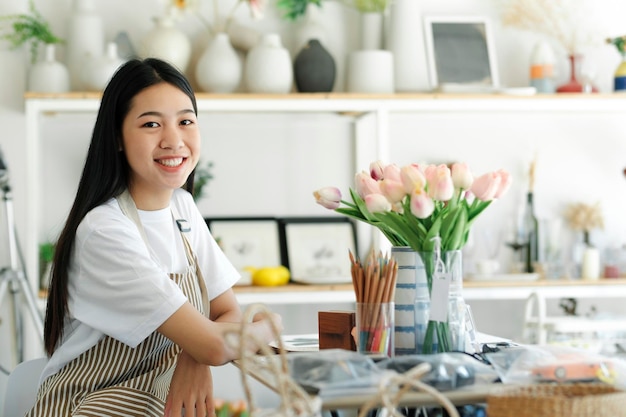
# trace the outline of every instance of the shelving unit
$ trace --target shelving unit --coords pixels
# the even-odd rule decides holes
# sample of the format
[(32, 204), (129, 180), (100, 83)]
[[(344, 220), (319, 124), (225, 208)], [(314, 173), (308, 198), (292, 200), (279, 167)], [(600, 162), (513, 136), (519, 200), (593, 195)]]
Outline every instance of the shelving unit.
[[(532, 282), (524, 281), (477, 281), (465, 280), (463, 294), (466, 300), (525, 300), (534, 294), (539, 294), (543, 300), (553, 298), (626, 298), (626, 278), (620, 279), (602, 279), (597, 281), (583, 280), (541, 280)], [(290, 284), (285, 286), (272, 287), (239, 286), (233, 287), (240, 304), (249, 304), (262, 299), (265, 304), (309, 304), (332, 303), (350, 303), (355, 302), (354, 290), (351, 284), (317, 285)]]
[[(370, 161), (378, 159), (386, 160), (389, 153), (389, 116), (394, 113), (438, 113), (455, 112), (489, 114), (504, 113), (577, 114), (601, 113), (626, 114), (626, 95), (608, 94), (581, 95), (577, 94), (524, 96), (496, 95), (405, 94), (383, 95), (331, 93), (268, 95), (244, 94), (223, 95), (211, 94), (197, 94), (198, 108), (200, 113), (241, 113), (260, 112), (283, 113), (307, 112), (337, 113), (352, 116), (354, 121), (354, 163), (358, 166), (366, 166)], [(40, 144), (43, 139), (41, 120), (49, 115), (59, 113), (96, 113), (99, 107), (100, 93), (75, 93), (62, 94), (37, 94), (27, 93), (25, 97), (26, 127), (26, 151), (28, 155), (27, 180), (27, 216), (29, 220), (24, 242), (27, 273), (31, 277), (36, 277), (38, 269), (38, 232), (41, 226), (39, 217), (42, 206), (40, 184)], [(485, 298), (519, 298), (520, 290), (502, 286), (498, 292), (489, 288), (475, 289), (476, 295)], [(277, 292), (272, 297), (285, 301), (292, 298)], [(326, 301), (329, 293), (336, 293), (334, 289), (320, 292)], [(589, 292), (581, 290), (581, 296)]]

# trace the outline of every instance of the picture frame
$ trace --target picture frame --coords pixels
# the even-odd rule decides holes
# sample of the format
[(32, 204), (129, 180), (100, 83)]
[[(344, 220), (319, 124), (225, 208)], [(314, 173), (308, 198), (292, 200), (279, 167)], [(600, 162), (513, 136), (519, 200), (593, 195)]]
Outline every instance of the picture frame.
[(279, 228), (277, 219), (272, 217), (223, 217), (221, 218), (205, 218), (207, 226), (229, 260), (240, 272), (247, 267), (272, 267), (281, 265), (281, 249)]
[(349, 252), (358, 255), (356, 228), (353, 221), (345, 217), (295, 217), (279, 219), (281, 238), (284, 246), (282, 251), (284, 255), (283, 264), (290, 269), (292, 282), (310, 284), (330, 284), (351, 283), (351, 263), (349, 257)]
[(500, 87), (496, 56), (491, 22), (487, 17), (479, 16), (424, 16), (425, 39), (428, 67), (429, 81), (432, 89), (447, 92), (493, 92)]

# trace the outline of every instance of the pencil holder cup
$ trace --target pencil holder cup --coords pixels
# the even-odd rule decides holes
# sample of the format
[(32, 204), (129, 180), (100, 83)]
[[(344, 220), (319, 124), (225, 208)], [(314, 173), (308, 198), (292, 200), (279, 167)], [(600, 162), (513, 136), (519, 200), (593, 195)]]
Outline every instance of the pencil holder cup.
[(356, 334), (355, 334), (357, 350), (360, 353), (375, 356), (381, 356), (392, 357), (394, 350), (394, 302), (386, 303), (356, 303)]

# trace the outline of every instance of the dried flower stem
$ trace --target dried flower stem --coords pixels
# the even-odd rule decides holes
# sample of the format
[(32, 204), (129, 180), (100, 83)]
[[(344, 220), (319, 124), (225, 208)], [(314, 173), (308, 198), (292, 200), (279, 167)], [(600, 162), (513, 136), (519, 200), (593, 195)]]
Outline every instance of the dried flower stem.
[(580, 46), (581, 42), (588, 42), (590, 39), (583, 39), (581, 33), (590, 38), (590, 34), (586, 33), (582, 25), (583, 20), (588, 17), (583, 10), (583, 0), (495, 0), (502, 5), (502, 21), (504, 25), (540, 33), (552, 37), (564, 47), (568, 54), (575, 54)]

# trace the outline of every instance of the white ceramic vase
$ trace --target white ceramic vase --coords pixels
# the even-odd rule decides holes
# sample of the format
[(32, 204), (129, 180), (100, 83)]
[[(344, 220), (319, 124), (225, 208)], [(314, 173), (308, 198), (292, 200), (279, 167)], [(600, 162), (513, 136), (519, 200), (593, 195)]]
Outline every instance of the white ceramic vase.
[(249, 51), (245, 61), (244, 76), (246, 86), (249, 92), (256, 93), (285, 94), (291, 92), (293, 81), (293, 71), (291, 58), (289, 52), (283, 46), (279, 35), (273, 33), (263, 35), (259, 43)]
[(384, 36), (384, 15), (380, 12), (362, 12), (360, 18), (360, 30), (361, 50), (375, 50), (382, 49)]
[(390, 6), (389, 24), (388, 28), (385, 48), (393, 53), (394, 61), (394, 83), (396, 92), (407, 92), (426, 91), (430, 89), (423, 30), (421, 10), (421, 2), (414, 0), (394, 0)]
[(158, 58), (168, 62), (177, 67), (180, 71), (185, 72), (189, 65), (192, 49), (190, 40), (183, 32), (175, 27), (173, 17), (167, 16), (155, 17), (154, 20), (155, 25), (142, 39), (140, 46), (140, 54), (143, 58), (152, 57)]
[(347, 91), (358, 93), (371, 93), (390, 94), (395, 91), (394, 82), (394, 69), (393, 54), (385, 50), (363, 50), (350, 53), (348, 57), (347, 84)]
[(107, 49), (106, 54), (100, 57), (91, 57), (85, 63), (82, 75), (83, 88), (89, 91), (102, 91), (106, 86), (117, 69), (122, 65), (124, 61), (120, 59), (117, 50), (117, 44), (113, 42), (107, 43)]
[(33, 92), (48, 93), (61, 93), (70, 91), (70, 77), (67, 68), (61, 63), (56, 60), (55, 55), (55, 45), (48, 43), (45, 47), (45, 55), (44, 59), (37, 62), (30, 68), (28, 82), (28, 90)]
[(308, 42), (313, 39), (318, 40), (321, 44), (326, 45), (328, 44), (327, 35), (327, 31), (325, 27), (322, 23), (322, 19), (320, 7), (310, 2), (307, 6), (305, 15), (301, 22), (296, 29), (294, 38), (293, 51), (294, 56), (307, 46)]
[(211, 40), (200, 57), (196, 67), (196, 80), (202, 92), (225, 93), (230, 93), (236, 90), (241, 82), (242, 74), (242, 63), (240, 58), (230, 42), (227, 34), (220, 32)]
[(72, 14), (70, 18), (67, 38), (66, 61), (67, 66), (70, 76), (72, 90), (79, 90), (83, 88), (81, 81), (81, 76), (84, 63), (89, 55), (98, 57), (104, 54), (105, 41), (104, 35), (103, 22), (100, 16), (95, 13), (95, 0), (74, 0)]

